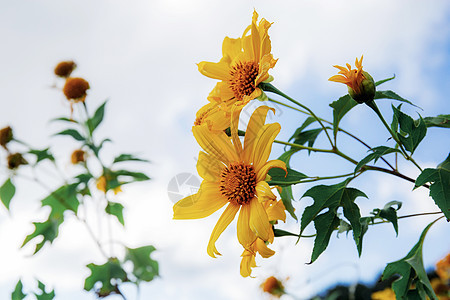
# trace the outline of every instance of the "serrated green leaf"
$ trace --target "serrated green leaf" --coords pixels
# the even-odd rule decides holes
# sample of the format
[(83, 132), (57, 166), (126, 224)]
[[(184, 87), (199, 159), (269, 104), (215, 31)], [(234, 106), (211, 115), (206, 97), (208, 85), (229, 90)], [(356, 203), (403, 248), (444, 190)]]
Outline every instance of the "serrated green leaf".
[(57, 218), (61, 218), (66, 210), (74, 211), (72, 212), (76, 213), (79, 205), (79, 201), (77, 197), (77, 192), (76, 190), (78, 183), (75, 184), (65, 185), (59, 188), (53, 192), (48, 196), (41, 201), (43, 206), (50, 206), (51, 210), (50, 217)]
[(355, 100), (351, 98), (351, 96), (347, 94), (348, 95), (346, 95), (331, 103), (330, 105), (333, 109), (333, 132), (335, 137), (338, 131), (339, 125), (339, 124), (341, 120), (344, 116), (346, 114), (354, 107), (358, 104)]
[[(450, 115), (448, 114), (442, 114), (435, 117), (426, 117), (423, 119), (427, 128), (430, 127), (435, 127), (450, 128)], [(414, 121), (417, 122), (418, 122), (418, 120)]]
[[(85, 279), (84, 289), (87, 291), (91, 291), (94, 287), (97, 282), (101, 283), (101, 287), (95, 291), (99, 297), (105, 297), (110, 295), (116, 293), (119, 283), (123, 282), (128, 281), (126, 272), (123, 269), (119, 261), (115, 258), (110, 258), (105, 264), (101, 265), (96, 265), (92, 263), (87, 265), (91, 272), (91, 275)], [(116, 281), (113, 285), (112, 280)]]
[(364, 158), (357, 164), (355, 168), (354, 173), (358, 172), (361, 168), (371, 161), (372, 161), (373, 159), (375, 164), (379, 158), (385, 155), (390, 153), (397, 152), (401, 153), (402, 152), (398, 149), (392, 148), (384, 146), (379, 146), (379, 147), (372, 148), (372, 149), (368, 151), (374, 151), (368, 155)]
[(403, 98), (394, 92), (390, 90), (386, 90), (388, 91), (376, 91), (374, 98), (375, 100), (378, 99), (390, 99), (399, 101), (410, 104), (411, 105), (418, 108), (421, 108), (415, 105), (411, 102), (410, 101)]
[[(295, 138), (293, 142), (295, 144), (303, 145), (307, 144), (308, 147), (313, 147), (314, 144), (316, 140), (319, 135), (323, 130), (323, 128), (317, 128), (319, 129), (314, 129), (301, 132), (297, 135), (293, 138)], [(312, 151), (308, 150), (309, 154)]]
[(109, 201), (108, 200), (108, 204), (105, 209), (106, 213), (116, 216), (119, 222), (123, 225), (124, 225), (123, 210), (124, 206), (122, 204)]
[[(394, 113), (401, 131), (401, 132), (396, 134), (398, 138), (405, 148), (407, 150), (412, 154), (415, 150), (426, 134), (427, 129), (424, 120), (420, 117), (419, 121), (416, 123), (411, 117), (400, 111), (400, 109), (392, 106)], [(394, 132), (398, 132), (398, 128), (395, 128)], [(403, 131), (406, 135), (401, 134)]]
[(133, 264), (133, 269), (132, 274), (137, 278), (137, 283), (140, 281), (144, 281), (148, 282), (154, 279), (155, 276), (158, 276), (159, 269), (158, 262), (150, 258), (151, 254), (155, 249), (153, 246), (143, 246), (145, 247), (133, 248), (126, 248), (126, 253), (125, 260), (131, 261)]
[(67, 135), (73, 137), (75, 140), (80, 141), (85, 141), (85, 139), (77, 130), (73, 129), (67, 129), (53, 135)]
[(395, 73), (393, 77), (382, 80), (375, 82), (375, 86), (378, 86), (388, 81), (395, 79)]
[(23, 293), (23, 285), (21, 281), (22, 280), (19, 280), (15, 287), (15, 288), (11, 295), (11, 300), (20, 300), (24, 299), (27, 295)]
[(297, 183), (298, 183), (298, 181), (303, 179), (308, 178), (308, 176), (295, 170), (288, 168), (287, 169), (287, 174), (284, 169), (277, 168), (273, 168), (269, 170), (268, 174), (271, 178), (271, 180), (267, 183), (270, 185), (277, 185), (282, 186), (291, 185)]
[(36, 229), (31, 234), (26, 237), (21, 247), (25, 246), (29, 242), (33, 239), (39, 236), (43, 236), (43, 240), (37, 244), (35, 249), (34, 254), (38, 252), (45, 244), (48, 240), (51, 244), (58, 235), (59, 230), (59, 226), (62, 224), (63, 220), (62, 218), (57, 218), (49, 217), (48, 221), (42, 222), (32, 222)]
[(49, 293), (46, 292), (46, 288), (44, 284), (40, 281), (38, 281), (38, 287), (40, 290), (40, 294), (37, 294), (35, 293), (37, 300), (49, 300), (54, 299), (55, 295), (54, 289)]
[(13, 197), (15, 193), (16, 189), (10, 178), (8, 178), (0, 188), (0, 198), (2, 202), (9, 211), (10, 202)]
[(146, 162), (150, 162), (147, 160), (138, 158), (131, 154), (121, 154), (114, 159), (113, 163), (128, 161), (135, 161)]
[[(348, 179), (343, 182), (331, 186), (323, 185), (315, 186), (305, 192), (302, 198), (307, 197), (313, 198), (314, 202), (311, 206), (306, 207), (301, 218), (301, 226), (300, 235), (310, 223), (318, 217), (319, 213), (327, 209), (332, 214), (337, 218), (337, 210), (339, 207), (343, 207), (344, 216), (348, 219), (353, 229), (353, 237), (357, 246), (361, 244), (360, 241), (362, 229), (360, 222), (360, 212), (358, 207), (354, 202), (358, 196), (368, 198), (363, 192), (353, 188), (347, 188), (346, 186), (349, 181)], [(328, 230), (334, 230), (339, 224), (339, 217), (336, 225), (333, 229), (320, 226), (315, 228), (321, 230), (320, 237), (328, 237)], [(335, 224), (334, 217), (333, 219), (327, 215), (327, 220), (330, 226)], [(328, 242), (321, 241), (320, 245), (328, 245)], [(358, 246), (358, 253), (361, 254), (361, 250)], [(310, 261), (312, 262), (318, 257), (316, 257)], [(326, 250), (319, 247), (320, 250)]]
[(314, 225), (317, 231), (317, 235), (314, 241), (314, 245), (310, 263), (309, 264), (313, 263), (327, 247), (332, 233), (338, 227), (340, 223), (339, 219), (333, 211), (329, 211), (319, 215), (314, 219)]
[(416, 180), (415, 184), (416, 188), (428, 182), (431, 182), (430, 189), (430, 195), (436, 204), (441, 210), (444, 214), (448, 221), (450, 218), (450, 153), (444, 162), (443, 162), (435, 169), (428, 168), (423, 170)]
[(107, 101), (105, 101), (102, 105), (101, 104), (95, 112), (92, 118), (88, 119), (87, 123), (91, 134), (94, 132), (94, 131), (99, 125), (103, 120), (104, 116), (105, 108)]
[(45, 148), (47, 149), (40, 150), (36, 150), (34, 149), (29, 151), (28, 153), (36, 155), (36, 164), (46, 159), (48, 159), (51, 161), (55, 161), (55, 159), (53, 155), (49, 152), (49, 148)]
[(397, 261), (388, 264), (385, 269), (382, 276), (383, 281), (397, 274), (401, 277), (392, 283), (392, 287), (398, 300), (404, 300), (410, 299), (408, 296), (408, 291), (413, 279), (417, 278), (416, 287), (418, 282), (423, 285), (423, 288), (428, 296), (433, 300), (438, 300), (434, 292), (423, 265), (422, 250), (425, 237), (430, 228), (439, 218), (428, 225), (423, 231), (419, 239), (419, 240), (405, 257)]

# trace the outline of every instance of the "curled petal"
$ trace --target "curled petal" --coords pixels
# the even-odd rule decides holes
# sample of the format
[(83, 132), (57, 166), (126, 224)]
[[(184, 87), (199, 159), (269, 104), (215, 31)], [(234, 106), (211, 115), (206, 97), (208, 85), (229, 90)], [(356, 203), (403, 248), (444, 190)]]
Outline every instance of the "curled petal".
[(276, 252), (267, 247), (266, 243), (260, 239), (257, 239), (255, 242), (255, 247), (260, 255), (264, 258), (268, 258), (274, 255), (275, 253)]
[(259, 181), (256, 186), (256, 194), (259, 202), (261, 203), (267, 201), (274, 200), (277, 198), (276, 197), (271, 190), (269, 184), (265, 181)]
[(270, 221), (282, 220), (284, 223), (286, 219), (286, 215), (285, 211), (286, 209), (282, 201), (281, 200), (276, 202), (275, 203), (275, 204), (270, 205), (266, 210), (268, 217)]
[(215, 243), (221, 234), (231, 222), (234, 218), (239, 209), (240, 206), (232, 203), (230, 203), (225, 210), (219, 219), (213, 230), (207, 248), (207, 254), (214, 258), (217, 257), (214, 255), (221, 255), (218, 251), (215, 246)]
[(266, 212), (262, 204), (256, 199), (252, 199), (250, 202), (250, 221), (249, 225), (252, 230), (257, 236), (263, 240), (273, 242), (273, 238), (270, 240), (273, 235), (273, 231)]
[(272, 160), (267, 162), (258, 170), (257, 171), (257, 182), (264, 180), (265, 180), (268, 173), (270, 169), (275, 168), (279, 168), (283, 169), (286, 173), (287, 176), (287, 170), (286, 165), (283, 161), (279, 160)]

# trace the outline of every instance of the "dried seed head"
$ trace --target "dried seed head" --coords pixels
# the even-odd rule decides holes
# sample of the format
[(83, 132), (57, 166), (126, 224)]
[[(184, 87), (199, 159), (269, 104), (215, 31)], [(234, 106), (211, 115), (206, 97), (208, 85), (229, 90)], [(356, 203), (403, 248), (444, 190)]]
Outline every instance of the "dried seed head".
[(88, 82), (82, 78), (76, 77), (69, 77), (67, 79), (63, 89), (63, 92), (67, 99), (71, 100), (80, 101), (84, 101), (86, 96), (86, 92), (90, 87)]
[(16, 169), (21, 165), (25, 165), (29, 163), (23, 158), (22, 154), (18, 153), (13, 153), (15, 154), (9, 154), (7, 158), (8, 168), (12, 170), (15, 169)]
[(70, 76), (70, 75), (76, 67), (76, 66), (75, 62), (71, 61), (62, 61), (55, 67), (54, 71), (55, 75), (59, 77), (66, 78)]
[(9, 126), (6, 127), (1, 129), (0, 130), (0, 145), (6, 149), (7, 149), (7, 147), (6, 145), (13, 139), (13, 135), (12, 128)]
[(78, 149), (74, 151), (71, 156), (71, 160), (72, 164), (76, 164), (81, 162), (85, 162), (85, 152), (83, 150), (79, 149)]

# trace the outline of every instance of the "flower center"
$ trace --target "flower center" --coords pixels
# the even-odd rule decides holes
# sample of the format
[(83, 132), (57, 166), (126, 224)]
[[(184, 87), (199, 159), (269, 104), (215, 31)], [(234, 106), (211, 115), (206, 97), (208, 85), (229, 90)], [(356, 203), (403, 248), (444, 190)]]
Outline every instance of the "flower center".
[(231, 165), (223, 170), (221, 175), (220, 186), (220, 190), (224, 196), (228, 198), (229, 201), (236, 204), (241, 205), (248, 203), (255, 195), (256, 187), (256, 174), (252, 165), (246, 165), (241, 163), (231, 164)]
[(240, 102), (244, 96), (249, 95), (256, 89), (255, 84), (255, 80), (258, 75), (259, 68), (258, 63), (254, 62), (239, 62), (231, 68), (230, 72), (231, 78), (229, 81), (229, 85), (234, 94), (235, 98)]

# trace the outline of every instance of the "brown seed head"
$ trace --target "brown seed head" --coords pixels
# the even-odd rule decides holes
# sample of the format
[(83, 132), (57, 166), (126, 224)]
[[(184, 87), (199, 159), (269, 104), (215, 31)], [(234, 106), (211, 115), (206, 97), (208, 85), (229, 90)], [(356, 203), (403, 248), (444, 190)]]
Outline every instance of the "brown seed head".
[(12, 170), (15, 169), (16, 169), (21, 165), (25, 165), (29, 163), (23, 158), (22, 154), (18, 153), (16, 153), (8, 155), (7, 160), (8, 164), (8, 168)]
[(79, 149), (78, 149), (74, 151), (71, 156), (71, 160), (72, 164), (76, 164), (81, 162), (85, 162), (85, 152), (83, 150)]
[(71, 61), (62, 61), (64, 62), (60, 62), (55, 68), (54, 71), (55, 75), (59, 77), (66, 78), (70, 76), (70, 75), (76, 67), (76, 66), (75, 62)]
[(67, 99), (72, 100), (80, 101), (84, 101), (84, 100), (86, 96), (86, 92), (90, 87), (88, 82), (82, 78), (76, 77), (69, 77), (67, 79), (63, 89), (63, 93), (64, 93)]
[(1, 129), (0, 130), (0, 145), (6, 149), (7, 149), (6, 145), (13, 139), (13, 135), (12, 128), (9, 126)]

